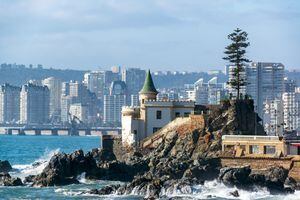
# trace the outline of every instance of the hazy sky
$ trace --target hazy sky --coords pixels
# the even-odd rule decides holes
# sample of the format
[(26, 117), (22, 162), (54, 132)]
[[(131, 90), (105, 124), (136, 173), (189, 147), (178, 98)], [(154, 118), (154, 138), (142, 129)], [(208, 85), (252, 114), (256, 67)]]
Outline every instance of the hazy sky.
[(204, 71), (210, 69), (222, 69), (226, 62), (222, 60), (224, 47), (228, 42), (225, 36), (238, 26), (248, 32), (251, 45), (249, 49), (249, 58), (255, 61), (264, 61), (281, 62), (291, 69), (300, 69), (300, 0), (294, 0), (0, 0), (0, 63), (6, 62), (11, 63), (36, 64), (40, 63), (47, 67), (62, 68), (90, 69), (107, 68), (113, 65), (148, 68), (155, 70), (175, 70)]

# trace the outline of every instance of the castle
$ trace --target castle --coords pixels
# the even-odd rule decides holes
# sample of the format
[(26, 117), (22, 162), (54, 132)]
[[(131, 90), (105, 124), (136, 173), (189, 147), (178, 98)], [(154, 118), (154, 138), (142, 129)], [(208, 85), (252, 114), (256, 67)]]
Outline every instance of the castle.
[(187, 117), (194, 112), (195, 106), (195, 102), (191, 101), (174, 101), (166, 100), (158, 101), (157, 98), (158, 91), (156, 89), (154, 85), (150, 71), (148, 71), (146, 75), (145, 81), (143, 87), (139, 93), (139, 98), (140, 106), (136, 107), (122, 107), (122, 142), (123, 146), (128, 147), (133, 146), (137, 144), (146, 137), (150, 136), (170, 122), (179, 117)]

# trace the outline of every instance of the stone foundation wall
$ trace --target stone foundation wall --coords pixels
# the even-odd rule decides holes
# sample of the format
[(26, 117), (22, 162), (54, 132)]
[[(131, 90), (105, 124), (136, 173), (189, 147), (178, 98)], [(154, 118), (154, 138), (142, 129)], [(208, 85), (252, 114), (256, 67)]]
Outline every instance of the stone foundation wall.
[(265, 170), (268, 168), (275, 166), (281, 166), (285, 168), (286, 169), (290, 170), (292, 165), (292, 159), (290, 158), (242, 158), (238, 157), (234, 158), (228, 157), (230, 158), (221, 158), (221, 163), (222, 167), (231, 167), (246, 166), (250, 166), (252, 170)]
[(278, 166), (280, 166), (288, 170), (289, 170), (289, 176), (293, 178), (297, 181), (300, 182), (300, 160), (296, 160), (291, 157), (281, 158), (245, 158), (240, 157), (236, 158), (230, 157), (224, 157), (222, 158), (221, 159), (221, 166), (224, 167), (233, 167), (246, 166), (250, 166), (252, 170), (257, 171), (263, 171), (271, 167)]

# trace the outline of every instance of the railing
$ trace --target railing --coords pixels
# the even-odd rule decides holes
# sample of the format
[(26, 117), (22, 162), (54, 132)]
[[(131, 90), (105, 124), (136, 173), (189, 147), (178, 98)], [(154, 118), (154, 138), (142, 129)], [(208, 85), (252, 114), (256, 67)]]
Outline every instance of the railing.
[(242, 135), (236, 136), (238, 135), (223, 135), (222, 138), (222, 140), (231, 141), (254, 141), (258, 140), (263, 141), (278, 141), (280, 140), (278, 136), (263, 136)]

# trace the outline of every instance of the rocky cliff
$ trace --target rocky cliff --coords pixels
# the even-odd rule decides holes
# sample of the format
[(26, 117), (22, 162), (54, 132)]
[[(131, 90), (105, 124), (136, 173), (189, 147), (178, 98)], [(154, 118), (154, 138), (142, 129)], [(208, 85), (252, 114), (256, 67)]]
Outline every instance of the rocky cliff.
[[(251, 169), (245, 168), (231, 168), (221, 169), (220, 159), (221, 151), (221, 138), (222, 134), (264, 134), (262, 127), (256, 120), (259, 119), (253, 109), (253, 103), (251, 100), (237, 101), (225, 102), (219, 107), (212, 109), (207, 113), (202, 115), (196, 115), (181, 120), (179, 119), (171, 123), (155, 134), (141, 142), (141, 146), (134, 150), (128, 152), (120, 151), (115, 152), (123, 152), (123, 155), (116, 155), (106, 149), (100, 150), (95, 150), (84, 155), (81, 150), (69, 155), (65, 154), (54, 155), (49, 164), (40, 175), (31, 178), (32, 184), (39, 186), (48, 186), (75, 183), (77, 176), (84, 172), (86, 173), (86, 178), (125, 181), (129, 183), (122, 185), (107, 186), (101, 189), (93, 189), (90, 193), (103, 195), (112, 193), (123, 194), (129, 194), (133, 192), (148, 198), (157, 198), (163, 196), (166, 191), (172, 191), (191, 190), (192, 186), (196, 184), (201, 184), (205, 181), (217, 178), (227, 184), (244, 186), (256, 184), (263, 186), (275, 186), (271, 189), (279, 191), (292, 191), (297, 185), (292, 183), (291, 190), (285, 190), (284, 183), (288, 177), (286, 171), (282, 169), (272, 169), (272, 173), (267, 176), (256, 175), (251, 173)], [(239, 195), (235, 191), (234, 196)]]

